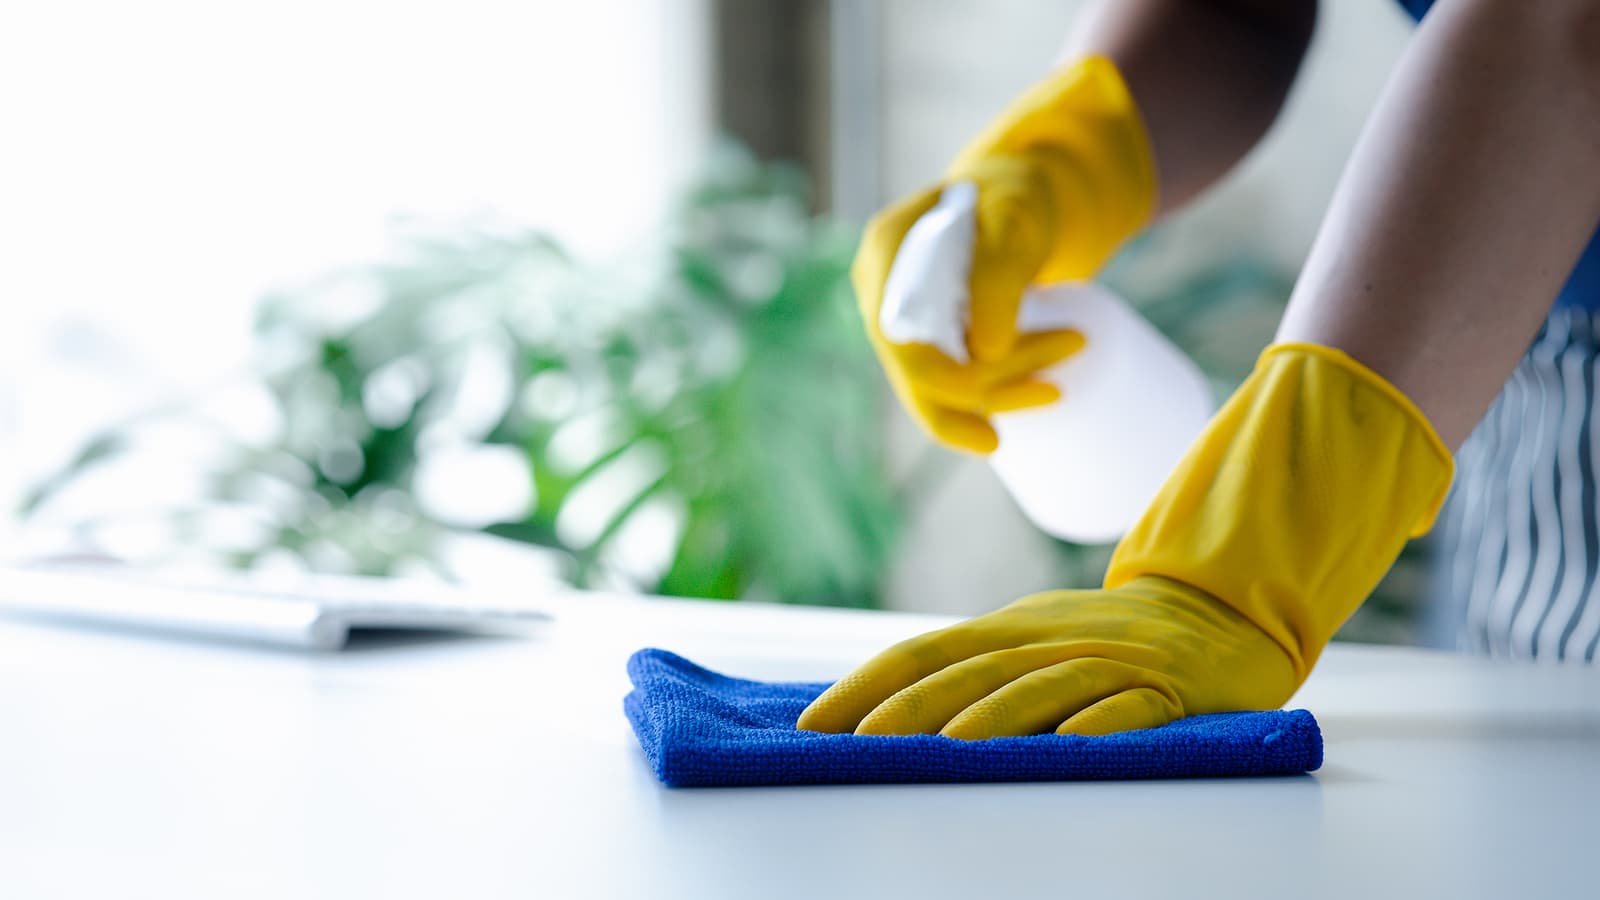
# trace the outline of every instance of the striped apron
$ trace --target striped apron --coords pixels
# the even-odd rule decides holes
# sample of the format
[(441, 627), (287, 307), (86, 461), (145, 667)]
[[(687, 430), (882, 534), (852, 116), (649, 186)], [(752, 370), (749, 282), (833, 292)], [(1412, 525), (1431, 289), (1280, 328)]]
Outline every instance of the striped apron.
[(1426, 643), (1496, 656), (1593, 661), (1600, 641), (1600, 497), (1597, 493), (1600, 416), (1595, 415), (1600, 356), (1600, 313), (1579, 306), (1557, 305), (1492, 407), (1457, 454), (1457, 479), (1433, 535), (1431, 598), (1422, 629)]

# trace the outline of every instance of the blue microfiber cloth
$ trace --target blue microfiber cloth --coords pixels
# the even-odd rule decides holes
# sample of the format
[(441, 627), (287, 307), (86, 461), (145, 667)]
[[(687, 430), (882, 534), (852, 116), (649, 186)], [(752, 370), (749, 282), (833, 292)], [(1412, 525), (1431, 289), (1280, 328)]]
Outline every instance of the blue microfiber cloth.
[(1194, 716), (1158, 728), (1096, 737), (1048, 734), (969, 741), (931, 735), (883, 737), (798, 731), (794, 726), (802, 710), (828, 686), (824, 683), (761, 682), (721, 676), (662, 649), (643, 649), (631, 656), (627, 669), (635, 688), (624, 700), (625, 711), (656, 775), (668, 786), (732, 786), (853, 783), (986, 782), (1301, 774), (1318, 768), (1322, 760), (1322, 737), (1314, 717), (1306, 710), (1228, 713)]

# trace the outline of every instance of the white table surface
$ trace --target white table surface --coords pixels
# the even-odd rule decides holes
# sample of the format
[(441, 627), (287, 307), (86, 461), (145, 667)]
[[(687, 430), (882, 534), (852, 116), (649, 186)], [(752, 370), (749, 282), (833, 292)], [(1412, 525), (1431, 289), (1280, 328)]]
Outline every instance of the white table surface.
[(0, 897), (566, 897), (715, 898), (829, 896), (986, 897), (1597, 897), (1600, 888), (1600, 669), (1504, 664), (1396, 649), (1335, 646), (1295, 702), (1316, 712), (1327, 736), (1325, 767), (1312, 777), (1152, 782), (669, 790), (655, 782), (620, 710), (626, 656), (640, 645), (664, 646), (728, 673), (767, 678), (831, 679), (886, 643), (944, 622), (928, 617), (585, 596), (560, 600), (558, 621), (507, 636), (360, 647), (336, 655), (305, 655), (0, 621)]

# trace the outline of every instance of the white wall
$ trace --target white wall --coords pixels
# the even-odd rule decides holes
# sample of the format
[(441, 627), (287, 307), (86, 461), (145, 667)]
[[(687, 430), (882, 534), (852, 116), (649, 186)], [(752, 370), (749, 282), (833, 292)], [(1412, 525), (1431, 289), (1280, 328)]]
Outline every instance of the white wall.
[[(1389, 71), (1404, 47), (1411, 25), (1391, 0), (1331, 0), (1323, 3), (1317, 36), (1299, 83), (1279, 124), (1258, 149), (1213, 192), (1168, 224), (1158, 255), (1144, 260), (1150, 266), (1180, 266), (1247, 245), (1295, 269), (1303, 259), (1348, 152)], [(888, 200), (935, 179), (951, 156), (1005, 103), (1046, 70), (1059, 51), (1080, 4), (1048, 0), (1003, 0), (979, 3), (956, 0), (887, 0), (881, 10), (882, 69), (880, 182)], [(893, 607), (963, 613), (984, 611), (1023, 594), (1058, 585), (1059, 574), (1043, 537), (1022, 519), (982, 462), (951, 458), (952, 475), (929, 489), (891, 583), (889, 603)], [(915, 458), (928, 445), (899, 415), (894, 426), (900, 457)]]

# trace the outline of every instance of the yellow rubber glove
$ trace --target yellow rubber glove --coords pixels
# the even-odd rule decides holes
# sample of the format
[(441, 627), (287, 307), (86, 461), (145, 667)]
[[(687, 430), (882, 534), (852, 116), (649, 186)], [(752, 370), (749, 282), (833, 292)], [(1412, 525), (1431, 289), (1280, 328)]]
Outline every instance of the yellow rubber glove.
[[(1023, 289), (1032, 283), (1089, 279), (1124, 241), (1148, 220), (1155, 205), (1156, 181), (1153, 158), (1138, 110), (1114, 64), (1100, 56), (1066, 67), (1028, 91), (954, 161), (942, 183), (884, 210), (868, 224), (851, 276), (870, 337), (899, 399), (916, 420), (936, 439), (952, 447), (987, 454), (998, 444), (987, 414), (1051, 403), (1060, 396), (1055, 386), (1029, 377), (1081, 348), (1083, 337), (1069, 330), (1018, 336), (1015, 325)], [(977, 186), (976, 221), (968, 283), (967, 339), (970, 361), (955, 361), (929, 343), (891, 343), (879, 327), (885, 286), (906, 232), (937, 203), (946, 184), (969, 181)]]
[(1035, 594), (987, 615), (901, 643), (872, 659), (819, 697), (798, 720), (800, 729), (873, 734), (939, 733), (969, 739), (1043, 732), (1098, 734), (1153, 726), (1198, 713), (1279, 707), (1297, 690), (1335, 630), (1370, 593), (1410, 537), (1430, 527), (1452, 479), (1452, 457), (1416, 406), (1380, 377), (1336, 349), (1293, 343), (1264, 352), (1253, 374), (1210, 423), (1139, 522), (1117, 547), (1103, 589)]

